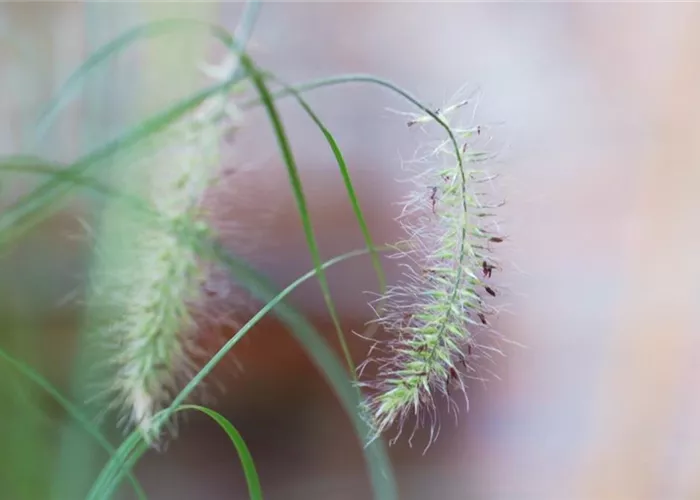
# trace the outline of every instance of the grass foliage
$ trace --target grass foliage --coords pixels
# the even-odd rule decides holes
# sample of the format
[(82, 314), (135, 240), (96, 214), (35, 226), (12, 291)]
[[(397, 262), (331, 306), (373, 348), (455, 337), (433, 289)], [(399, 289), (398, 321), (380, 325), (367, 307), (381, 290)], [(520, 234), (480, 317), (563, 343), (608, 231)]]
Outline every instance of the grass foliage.
[[(244, 49), (258, 14), (258, 2), (249, 2), (235, 35), (215, 24), (185, 19), (154, 22), (129, 30), (91, 54), (69, 78), (38, 120), (34, 138), (37, 144), (49, 136), (59, 116), (95, 70), (136, 45), (154, 37), (175, 36), (194, 31), (209, 34), (230, 51), (223, 64), (207, 71), (218, 80), (151, 116), (67, 165), (48, 158), (17, 156), (0, 159), (2, 175), (29, 174), (41, 179), (40, 184), (0, 212), (0, 251), (8, 251), (77, 194), (90, 192), (133, 219), (129, 270), (116, 277), (132, 284), (132, 289), (119, 291), (124, 302), (110, 301), (122, 311), (123, 324), (110, 323), (109, 335), (119, 337), (117, 370), (118, 394), (110, 397), (126, 408), (136, 426), (116, 449), (86, 411), (59, 392), (27, 363), (0, 348), (0, 360), (53, 398), (91, 439), (111, 456), (92, 483), (86, 499), (110, 499), (126, 477), (139, 499), (148, 498), (131, 471), (145, 451), (160, 441), (162, 432), (180, 411), (200, 411), (214, 420), (225, 432), (238, 453), (251, 500), (264, 497), (253, 459), (236, 427), (214, 410), (187, 402), (223, 357), (267, 314), (274, 314), (286, 325), (331, 386), (352, 421), (365, 457), (375, 499), (388, 500), (399, 498), (384, 440), (379, 439), (389, 427), (423, 411), (420, 407), (455, 376), (463, 341), (471, 346), (473, 318), (487, 311), (477, 289), (487, 287), (484, 277), (496, 266), (475, 241), (494, 242), (501, 239), (475, 222), (485, 211), (468, 185), (474, 172), (467, 166), (481, 158), (465, 151), (475, 130), (454, 128), (447, 119), (453, 109), (433, 110), (393, 83), (371, 75), (344, 75), (290, 86), (257, 64)], [(409, 124), (436, 123), (447, 137), (438, 150), (449, 155), (451, 164), (437, 173), (444, 183), (443, 203), (452, 206), (434, 229), (432, 218), (406, 223), (407, 231), (421, 234), (398, 245), (379, 248), (370, 233), (345, 160), (332, 133), (302, 96), (316, 89), (347, 84), (368, 84), (382, 87), (403, 98), (419, 112)], [(314, 267), (280, 292), (248, 264), (222, 247), (198, 211), (199, 201), (216, 170), (218, 160), (214, 155), (205, 178), (201, 140), (206, 134), (215, 145), (234, 101), (240, 113), (261, 106), (267, 115), (283, 160)], [(293, 149), (277, 106), (277, 100), (291, 96), (313, 121), (332, 151), (366, 247), (325, 261), (321, 259)], [(345, 260), (370, 254), (380, 288), (379, 322), (397, 337), (385, 346), (379, 383), (360, 382), (325, 275), (326, 268)], [(170, 381), (187, 355), (183, 331), (196, 335), (197, 325), (188, 312), (203, 263), (223, 268), (264, 305), (202, 366), (186, 372), (181, 384)], [(319, 331), (284, 299), (302, 283), (317, 278), (343, 353), (342, 362)], [(388, 287), (378, 254), (389, 249), (423, 262), (413, 271), (411, 284)], [(118, 177), (124, 168), (144, 168), (150, 186), (141, 191), (103, 181), (107, 168)], [(437, 189), (428, 197), (432, 184), (418, 187), (418, 198), (435, 210)], [(256, 93), (245, 101), (231, 95), (242, 86)], [(434, 272), (430, 281), (415, 279), (425, 275), (427, 261)], [(174, 152), (142, 158), (149, 150), (159, 153), (174, 145)], [(86, 326), (81, 342), (89, 342), (94, 332)], [(119, 265), (109, 260), (108, 269), (112, 274)], [(402, 325), (409, 310), (412, 326)], [(374, 391), (369, 397), (361, 391), (366, 387)], [(418, 251), (429, 248), (427, 259)], [(191, 153), (182, 152), (194, 143)]]

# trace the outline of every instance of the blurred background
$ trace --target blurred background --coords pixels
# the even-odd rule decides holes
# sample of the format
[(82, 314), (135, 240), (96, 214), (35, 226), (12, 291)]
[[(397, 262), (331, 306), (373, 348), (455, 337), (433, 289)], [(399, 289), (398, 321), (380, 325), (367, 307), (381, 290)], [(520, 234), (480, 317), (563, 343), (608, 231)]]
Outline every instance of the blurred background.
[[(469, 386), (470, 410), (461, 412), (458, 425), (446, 416), (438, 442), (423, 455), (423, 441), (410, 448), (404, 439), (391, 448), (403, 499), (634, 500), (700, 498), (700, 319), (700, 232), (697, 228), (700, 180), (700, 6), (691, 4), (277, 2), (264, 4), (249, 48), (257, 62), (290, 83), (340, 73), (368, 72), (390, 79), (433, 106), (443, 106), (462, 86), (479, 96), (475, 122), (493, 125), (499, 193), (508, 201), (500, 213), (509, 242), (498, 249), (504, 267), (497, 277), (505, 310), (494, 326), (507, 338), (524, 346), (502, 345), (506, 355), (490, 368), (500, 378)], [(151, 41), (97, 70), (40, 145), (29, 140), (37, 116), (62, 83), (90, 53), (126, 29), (149, 20), (183, 16), (214, 20), (233, 30), (240, 16), (241, 3), (142, 2), (7, 2), (0, 5), (0, 154), (38, 152), (53, 160), (70, 161), (133, 123), (132, 102), (157, 109), (179, 84), (171, 73), (162, 79), (139, 60)], [(249, 334), (217, 377), (225, 391), (215, 395), (213, 406), (225, 413), (244, 435), (258, 466), (266, 499), (368, 499), (369, 489), (360, 449), (348, 420), (303, 352), (276, 322), (270, 318)], [(1, 347), (33, 365), (63, 392), (69, 394), (81, 321), (79, 312), (61, 301), (76, 285), (88, 258), (79, 221), (91, 214), (90, 200), (78, 197), (0, 258)], [(400, 233), (394, 218), (404, 189), (401, 166), (427, 139), (391, 109), (410, 111), (405, 102), (372, 86), (351, 85), (310, 93), (309, 100), (342, 147), (376, 241), (393, 241)], [(221, 213), (253, 235), (241, 244), (256, 265), (282, 286), (311, 267), (284, 169), (263, 113), (251, 112), (226, 161), (242, 171), (231, 188), (238, 195), (221, 201)], [(66, 419), (55, 404), (0, 362), (2, 401), (0, 405), (0, 497), (10, 499), (81, 498), (49, 491), (50, 478), (73, 467), (64, 454), (66, 434), (59, 432)], [(152, 499), (210, 499), (247, 498), (235, 452), (218, 427), (203, 418), (191, 417), (164, 453), (149, 453), (136, 469)], [(324, 258), (363, 246), (332, 156), (316, 127), (290, 101), (280, 105), (299, 162)], [(328, 273), (346, 331), (359, 330), (371, 315), (364, 292), (377, 287), (369, 260), (346, 261)], [(316, 284), (306, 283), (291, 299), (331, 340), (333, 332)], [(5, 207), (36, 183), (36, 179), (4, 172), (0, 181), (0, 207)], [(167, 43), (178, 45), (181, 64), (190, 45), (170, 35)], [(29, 343), (17, 324), (42, 333)], [(212, 45), (206, 56), (212, 62), (224, 53)], [(354, 341), (358, 360), (368, 346)], [(143, 88), (161, 89), (164, 95), (142, 94)], [(399, 270), (388, 265), (389, 279), (396, 279)], [(238, 232), (227, 243), (236, 249)]]

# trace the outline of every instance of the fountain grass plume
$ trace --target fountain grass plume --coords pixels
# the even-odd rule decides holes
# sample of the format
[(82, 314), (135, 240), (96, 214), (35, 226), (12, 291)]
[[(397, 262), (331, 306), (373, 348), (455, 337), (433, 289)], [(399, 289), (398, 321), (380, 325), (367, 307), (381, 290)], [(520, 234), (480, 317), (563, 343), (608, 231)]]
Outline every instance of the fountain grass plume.
[[(118, 200), (110, 201), (103, 215), (97, 246), (98, 259), (91, 279), (94, 300), (108, 311), (107, 319), (99, 328), (99, 340), (111, 350), (108, 363), (113, 371), (110, 377), (109, 398), (112, 406), (123, 410), (123, 418), (137, 425), (148, 443), (158, 444), (160, 432), (153, 418), (196, 371), (195, 359), (204, 353), (198, 346), (199, 332), (206, 328), (208, 322), (230, 322), (232, 318), (225, 314), (212, 316), (211, 297), (220, 287), (217, 266), (198, 257), (195, 246), (180, 236), (182, 230), (195, 228), (198, 233), (213, 233), (210, 222), (211, 214), (205, 209), (204, 198), (220, 173), (220, 143), (222, 135), (230, 136), (232, 127), (237, 127), (240, 118), (227, 93), (213, 94), (192, 111), (151, 139), (146, 145), (126, 151), (119, 160), (125, 164), (116, 182), (126, 185), (124, 191), (137, 193), (157, 216), (153, 218), (144, 217), (142, 212), (131, 210)], [(233, 60), (226, 60), (228, 74), (236, 67)]]
[[(394, 258), (402, 259), (403, 277), (382, 296), (375, 321), (385, 330), (386, 338), (375, 343), (368, 359), (360, 368), (361, 373), (370, 362), (377, 365), (376, 376), (360, 384), (369, 391), (363, 410), (373, 429), (371, 441), (395, 425), (399, 433), (390, 441), (395, 442), (410, 418), (416, 418), (411, 440), (416, 430), (427, 423), (430, 428), (429, 445), (436, 438), (439, 429), (435, 398), (438, 394), (446, 396), (455, 410), (456, 406), (450, 396), (451, 387), (456, 387), (466, 396), (466, 380), (476, 373), (476, 362), (484, 350), (477, 339), (478, 333), (489, 327), (487, 317), (495, 311), (487, 303), (486, 296), (496, 296), (496, 288), (488, 281), (497, 264), (490, 251), (491, 243), (502, 242), (502, 237), (485, 223), (496, 206), (484, 204), (476, 188), (492, 178), (484, 168), (489, 155), (476, 149), (486, 130), (480, 126), (461, 127), (449, 126), (462, 149), (457, 153), (450, 141), (441, 142), (421, 161), (411, 180), (413, 188), (403, 202), (399, 221), (406, 234), (405, 240), (397, 244)], [(461, 100), (434, 113), (448, 125), (458, 110), (468, 105), (470, 100)], [(411, 116), (408, 126), (429, 124), (434, 118), (423, 115)]]

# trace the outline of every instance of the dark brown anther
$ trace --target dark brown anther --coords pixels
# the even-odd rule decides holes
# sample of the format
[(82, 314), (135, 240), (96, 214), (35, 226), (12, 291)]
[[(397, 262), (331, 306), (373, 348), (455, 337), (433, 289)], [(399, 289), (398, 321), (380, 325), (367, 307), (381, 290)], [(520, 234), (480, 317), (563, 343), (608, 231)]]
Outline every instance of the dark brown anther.
[(480, 135), (481, 133), (481, 126), (479, 125), (476, 130), (477, 130), (477, 135)]
[[(484, 313), (480, 313), (482, 312), (478, 313), (478, 316), (483, 325), (488, 325), (488, 324), (485, 317)], [(471, 349), (471, 346), (470, 347)]]
[(505, 240), (501, 237), (492, 237), (488, 240), (491, 242), (496, 243), (500, 243), (504, 241)]
[(484, 261), (482, 263), (482, 267), (483, 275), (488, 278), (492, 277), (492, 270), (496, 267)]
[(430, 189), (431, 189), (431, 193), (430, 198), (432, 205), (432, 211), (435, 215), (436, 211), (437, 195), (438, 188), (435, 186), (431, 186)]
[(458, 379), (458, 374), (454, 367), (450, 367), (450, 375), (448, 378), (449, 381), (451, 379), (454, 380)]
[[(465, 369), (466, 368), (468, 367), (466, 360), (466, 357), (462, 354), (460, 352), (460, 361)], [(468, 344), (467, 347), (468, 351), (468, 355), (472, 354), (471, 353), (470, 351), (471, 347), (471, 344)]]
[(493, 297), (497, 296), (496, 295), (496, 292), (491, 288), (488, 286), (486, 286), (485, 289), (487, 293)]

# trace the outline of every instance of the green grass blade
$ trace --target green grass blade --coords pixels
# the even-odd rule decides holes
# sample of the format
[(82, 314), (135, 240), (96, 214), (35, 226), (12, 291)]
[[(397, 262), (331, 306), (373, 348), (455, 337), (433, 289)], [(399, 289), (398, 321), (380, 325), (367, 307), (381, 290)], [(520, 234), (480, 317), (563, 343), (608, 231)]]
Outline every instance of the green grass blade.
[(259, 479), (252, 456), (243, 438), (236, 428), (221, 414), (213, 410), (197, 405), (184, 405), (178, 408), (178, 411), (191, 410), (199, 411), (205, 414), (214, 420), (226, 433), (235, 447), (239, 457), (247, 483), (250, 500), (262, 500), (262, 490)]
[[(114, 447), (87, 418), (83, 416), (79, 409), (74, 405), (58, 391), (46, 380), (36, 372), (1, 349), (0, 350), (0, 358), (29, 380), (42, 389), (54, 399), (74, 420), (78, 422), (89, 435), (93, 437), (98, 444), (113, 456), (117, 451)], [(128, 472), (128, 480), (132, 484), (137, 497), (141, 500), (146, 500), (147, 496), (138, 481), (131, 472)]]
[(331, 316), (344, 357), (351, 377), (355, 378), (355, 368), (349, 348), (344, 336), (339, 317), (332, 299), (328, 282), (322, 268), (322, 261), (316, 240), (301, 180), (293, 153), (284, 127), (280, 116), (277, 110), (265, 81), (265, 75), (259, 71), (250, 58), (245, 54), (241, 54), (241, 63), (249, 73), (250, 77), (260, 96), (261, 101), (267, 112), (270, 120), (284, 161), (287, 168), (288, 176), (295, 198), (298, 210), (302, 223), (307, 243), (323, 294), (325, 302)]
[[(217, 352), (193, 378), (173, 401), (169, 411), (181, 404), (203, 380), (243, 336), (247, 334), (262, 318), (277, 307), (282, 307), (281, 302), (300, 285), (318, 273), (315, 268), (295, 280), (280, 292), (270, 297), (270, 291), (264, 292), (262, 290), (270, 290), (272, 286), (257, 284), (258, 293), (264, 293), (266, 302), (264, 306)], [(254, 272), (241, 261), (228, 256), (221, 248), (214, 249), (219, 259), (223, 259), (235, 276), (240, 279), (237, 273), (244, 272), (246, 279), (262, 280), (259, 276), (255, 276)], [(322, 264), (322, 271), (345, 260), (367, 254), (369, 250), (363, 249), (346, 253), (331, 259)]]
[[(370, 74), (348, 74), (334, 77), (330, 77), (318, 79), (284, 88), (271, 94), (272, 98), (276, 100), (319, 89), (339, 85), (343, 85), (353, 83), (367, 83), (377, 85), (385, 88), (397, 94), (412, 104), (434, 120), (440, 126), (444, 129), (454, 149), (458, 159), (462, 161), (463, 156), (458, 143), (450, 126), (433, 110), (428, 107), (408, 92), (390, 81)], [(258, 97), (242, 103), (241, 108), (248, 109), (262, 105), (264, 105), (262, 98)]]
[[(338, 372), (331, 367), (334, 361), (333, 355), (314, 329), (304, 330), (303, 326), (305, 321), (303, 317), (295, 317), (295, 310), (288, 310), (282, 313), (283, 319), (287, 323), (305, 348), (309, 351), (316, 364), (320, 367), (335, 389), (349, 414), (353, 418), (353, 422), (364, 440), (367, 430), (365, 423), (356, 415), (357, 405), (347, 403), (352, 400), (356, 404), (359, 400), (359, 396), (351, 387), (343, 377), (338, 378)], [(396, 493), (390, 471), (390, 467), (384, 448), (374, 449), (380, 443), (375, 443), (366, 449), (367, 454), (374, 453), (369, 457), (370, 471), (377, 498), (396, 498)], [(343, 390), (339, 392), (337, 386), (338, 380), (350, 387), (350, 394)], [(69, 169), (67, 175), (82, 172), (82, 169)], [(131, 452), (138, 446), (134, 445), (130, 450), (127, 445), (127, 451)], [(135, 436), (135, 444), (139, 443), (139, 436)], [(105, 154), (104, 148), (101, 152), (105, 156), (110, 155), (109, 151)], [(124, 460), (130, 457), (128, 453), (124, 456)], [(83, 166), (90, 162), (83, 160)], [(65, 182), (61, 178), (57, 182)], [(123, 444), (129, 444), (129, 440)], [(328, 367), (332, 371), (327, 371)]]
[[(361, 395), (358, 388), (350, 383), (342, 366), (321, 335), (305, 317), (283, 302), (279, 302), (275, 308), (275, 313), (290, 329), (298, 342), (302, 345), (334, 391), (351, 420), (360, 441), (364, 444), (372, 431), (359, 414)], [(374, 498), (378, 500), (393, 500), (398, 498), (395, 481), (385, 445), (382, 441), (376, 440), (363, 448), (374, 493)], [(218, 255), (219, 260), (226, 264), (234, 275), (248, 285), (250, 291), (260, 299), (268, 301), (274, 300), (273, 287), (261, 276), (245, 263), (232, 258), (219, 250)]]
[(50, 130), (59, 114), (71, 100), (75, 97), (92, 70), (111, 58), (117, 56), (135, 43), (142, 40), (188, 29), (202, 29), (202, 25), (192, 21), (179, 19), (154, 22), (132, 28), (103, 46), (91, 54), (71, 75), (62, 86), (57, 95), (49, 104), (38, 120), (36, 128), (36, 138), (37, 144), (42, 142)]
[[(214, 245), (207, 251), (213, 251), (219, 260), (225, 263), (235, 277), (245, 283), (253, 294), (266, 303), (209, 361), (195, 376), (172, 402), (171, 406), (159, 415), (162, 426), (192, 392), (234, 346), (239, 341), (270, 311), (274, 311), (290, 329), (293, 334), (302, 345), (336, 393), (352, 421), (359, 438), (363, 442), (369, 434), (370, 429), (357, 413), (360, 398), (359, 391), (349, 383), (343, 369), (319, 332), (301, 315), (292, 308), (281, 301), (304, 281), (314, 277), (317, 273), (315, 269), (306, 273), (277, 294), (270, 292), (275, 289), (262, 277), (245, 263), (228, 255), (222, 248)], [(114, 490), (122, 474), (138, 460), (139, 451), (135, 451), (141, 445), (141, 453), (145, 450), (139, 432), (135, 430), (123, 444), (97, 480), (88, 499), (97, 500), (108, 498), (107, 492)], [(397, 499), (395, 483), (384, 444), (379, 441), (375, 441), (364, 449), (376, 499), (388, 500)], [(324, 263), (324, 269), (350, 258), (367, 254), (367, 248), (339, 256)]]
[[(0, 170), (55, 176), (63, 182), (69, 182), (97, 192), (103, 195), (115, 197), (124, 197), (133, 203), (132, 207), (141, 211), (147, 216), (154, 217), (159, 215), (139, 199), (121, 193), (117, 190), (102, 184), (98, 181), (69, 173), (62, 170), (56, 170), (53, 164), (44, 161), (33, 157), (18, 157), (0, 161)], [(203, 380), (230, 349), (265, 315), (269, 313), (273, 308), (296, 288), (316, 274), (315, 268), (294, 281), (272, 299), (247, 323), (221, 349), (202, 369), (183, 390), (173, 402), (171, 409), (184, 401), (199, 383)], [(373, 247), (346, 253), (331, 259), (322, 264), (323, 270), (340, 262), (372, 252), (378, 253), (392, 247)]]
[(244, 10), (241, 15), (241, 19), (234, 32), (234, 38), (237, 42), (241, 52), (244, 52), (251, 37), (254, 27), (256, 24), (259, 17), (262, 4), (260, 0), (247, 0)]
[[(349, 383), (343, 369), (322, 337), (304, 317), (284, 303), (278, 303), (275, 311), (296, 337), (333, 387), (352, 420), (363, 443), (370, 431), (358, 414), (360, 399), (359, 391)], [(83, 174), (87, 169), (111, 156), (116, 150), (135, 144), (149, 134), (162, 129), (169, 123), (216, 92), (224, 90), (234, 83), (233, 79), (206, 90), (187, 101), (182, 101), (166, 112), (160, 114), (118, 139), (72, 165), (68, 170), (70, 174)], [(58, 189), (66, 186), (61, 179), (55, 178), (26, 196), (11, 208), (8, 227), (14, 228), (16, 222), (25, 222), (28, 218), (32, 224), (42, 217), (45, 210), (50, 209), (66, 193)], [(264, 82), (267, 75), (257, 70), (248, 57), (242, 54), (244, 61), (272, 121), (280, 148), (287, 164), (292, 183), (296, 180), (300, 189), (301, 184), (288, 141), (271, 95)], [(396, 491), (386, 451), (380, 442), (376, 441), (365, 449), (376, 499), (396, 499)], [(256, 295), (266, 300), (275, 297), (269, 284), (243, 263), (229, 257), (219, 249), (218, 255), (239, 279), (257, 291)], [(139, 435), (135, 435), (134, 439), (128, 438), (104, 471), (109, 482), (116, 485), (120, 473), (115, 476), (115, 463), (117, 471), (124, 462), (134, 464), (144, 447)], [(300, 210), (307, 235), (311, 236), (310, 252), (315, 253), (314, 272), (320, 282), (332, 315), (334, 310), (321, 264), (307, 212), (306, 217)], [(100, 481), (95, 498), (106, 498)], [(295, 193), (298, 204), (300, 200), (305, 203), (302, 190), (298, 189)], [(338, 322), (336, 322), (339, 338), (344, 341)], [(6, 223), (8, 219), (7, 212), (0, 221)], [(351, 373), (355, 373), (350, 361)]]
[(375, 249), (375, 245), (373, 241), (353, 185), (348, 168), (341, 150), (332, 134), (296, 89), (282, 82), (278, 79), (274, 79), (287, 91), (291, 93), (303, 109), (321, 131), (330, 147), (339, 168), (352, 208), (365, 241), (366, 247), (370, 250), (370, 254), (379, 285), (379, 293), (384, 293), (386, 286), (386, 277), (378, 253)]
[[(229, 87), (242, 80), (243, 76), (236, 79), (212, 86), (174, 105), (170, 108), (145, 121), (117, 139), (111, 141), (104, 146), (82, 158), (65, 169), (67, 175), (76, 175), (84, 173), (97, 164), (108, 159), (120, 150), (129, 148), (158, 132), (214, 94), (224, 91)], [(0, 217), (0, 246), (18, 237), (58, 208), (59, 202), (71, 191), (72, 186), (54, 178), (36, 188), (6, 210)]]
[[(89, 56), (69, 77), (41, 115), (36, 126), (36, 142), (41, 143), (49, 132), (59, 114), (71, 100), (75, 97), (92, 70), (112, 57), (116, 56), (137, 42), (146, 39), (188, 30), (212, 29), (210, 25), (200, 21), (189, 19), (170, 19), (150, 23), (133, 28), (103, 46)], [(248, 0), (240, 22), (236, 30), (236, 37), (240, 46), (244, 49), (252, 34), (253, 29), (258, 19), (261, 5), (258, 0)]]
[(22, 174), (31, 174), (46, 175), (60, 180), (60, 182), (77, 186), (89, 188), (97, 193), (104, 195), (118, 195), (117, 191), (103, 184), (66, 169), (64, 165), (46, 160), (42, 158), (33, 156), (14, 156), (0, 159), (0, 171), (4, 171)]
[[(330, 86), (353, 83), (367, 83), (377, 85), (388, 89), (411, 103), (436, 122), (446, 133), (454, 151), (460, 172), (464, 214), (467, 212), (465, 187), (466, 183), (466, 173), (464, 167), (464, 158), (458, 142), (451, 128), (436, 111), (430, 109), (402, 88), (389, 81), (372, 75), (362, 74), (354, 74), (320, 79), (298, 85), (293, 87), (287, 86), (280, 91), (275, 92), (272, 96), (275, 100), (292, 95), (298, 98), (301, 93)], [(455, 280), (455, 285), (449, 301), (454, 302), (457, 296), (463, 276), (463, 267), (459, 266)], [(461, 263), (466, 251), (466, 225), (462, 232), (459, 253)], [(246, 109), (259, 105), (266, 105), (265, 99), (261, 97), (243, 104), (241, 108)], [(376, 333), (376, 323), (364, 334), (371, 338)], [(384, 305), (382, 301), (378, 308), (380, 312)], [(446, 322), (439, 329), (444, 330)]]
[(109, 500), (113, 495), (119, 485), (121, 477), (132, 469), (144, 453), (148, 450), (148, 446), (142, 439), (141, 435), (137, 432), (132, 432), (126, 440), (122, 442), (110, 461), (102, 470), (96, 481), (87, 495), (85, 500)]
[[(48, 129), (56, 116), (86, 76), (89, 69), (99, 64), (141, 38), (183, 29), (207, 29), (226, 46), (231, 46), (231, 37), (224, 29), (206, 22), (188, 19), (175, 19), (155, 22), (134, 28), (100, 49), (71, 76), (56, 100), (52, 103), (41, 121), (43, 129)], [(119, 150), (129, 148), (161, 130), (208, 98), (220, 92), (225, 92), (245, 79), (243, 72), (237, 69), (231, 77), (225, 81), (198, 92), (193, 95), (178, 102), (170, 108), (143, 122), (139, 125), (68, 167), (73, 173), (80, 173), (99, 163), (107, 160)], [(58, 208), (58, 202), (70, 192), (70, 186), (58, 184), (51, 180), (26, 195), (3, 213), (0, 219), (0, 246), (17, 238)], [(249, 24), (255, 22), (257, 15), (257, 1), (249, 2), (251, 14), (244, 14), (244, 21)], [(251, 28), (240, 29), (245, 37), (250, 35)]]

